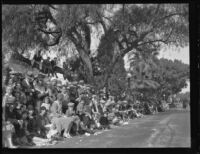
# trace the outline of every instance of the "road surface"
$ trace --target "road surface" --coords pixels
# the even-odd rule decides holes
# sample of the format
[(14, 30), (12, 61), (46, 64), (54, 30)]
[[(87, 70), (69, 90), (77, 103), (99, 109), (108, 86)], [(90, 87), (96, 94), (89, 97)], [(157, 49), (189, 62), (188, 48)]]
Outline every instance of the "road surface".
[(88, 136), (82, 135), (84, 136), (77, 136), (58, 143), (59, 144), (49, 146), (37, 147), (35, 148), (128, 148), (134, 148), (141, 147), (139, 148), (148, 147), (190, 147), (190, 111), (178, 110), (180, 111), (168, 111), (163, 113), (159, 113), (155, 115), (146, 116), (140, 119), (136, 119), (129, 121), (128, 125), (118, 127), (114, 127), (110, 130), (106, 131), (101, 131), (101, 134)]

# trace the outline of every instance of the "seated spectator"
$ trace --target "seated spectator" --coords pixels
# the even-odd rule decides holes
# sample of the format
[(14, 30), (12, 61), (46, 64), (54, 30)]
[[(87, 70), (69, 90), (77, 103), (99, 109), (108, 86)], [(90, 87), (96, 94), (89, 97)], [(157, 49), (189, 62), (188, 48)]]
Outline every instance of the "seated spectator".
[(74, 119), (71, 117), (67, 117), (63, 116), (62, 110), (62, 106), (63, 94), (58, 94), (58, 96), (57, 101), (54, 102), (51, 107), (51, 121), (53, 125), (57, 130), (60, 136), (62, 135), (61, 133), (64, 129), (64, 133), (63, 136), (69, 138), (71, 137), (69, 133), (69, 132), (71, 129), (73, 122)]
[(34, 109), (32, 105), (29, 105), (28, 108), (28, 116), (27, 120), (28, 118), (27, 130), (29, 131), (32, 136), (32, 137), (37, 135), (37, 128), (36, 113), (35, 114)]
[(64, 98), (63, 94), (58, 94), (57, 99), (58, 100), (54, 101), (51, 107), (51, 113), (53, 117), (60, 117), (62, 114), (62, 106), (63, 96)]
[(24, 145), (26, 145), (31, 146), (35, 144), (32, 142), (33, 135), (29, 132), (28, 127), (28, 122), (29, 124), (28, 117), (28, 111), (23, 111), (22, 114), (22, 118), (21, 122), (22, 120), (20, 132), (21, 136), (21, 140)]
[(62, 91), (63, 96), (64, 94), (64, 98), (62, 102), (62, 111), (65, 115), (67, 108), (68, 110), (69, 96), (68, 92), (66, 88), (66, 87), (63, 86)]
[(48, 116), (47, 115), (47, 110), (44, 106), (42, 107), (41, 108), (40, 114), (36, 117), (37, 128), (36, 126), (37, 130), (38, 137), (45, 138), (46, 138), (46, 136), (48, 129), (44, 126), (50, 124), (50, 120)]
[(103, 116), (101, 116), (99, 121), (101, 126), (102, 126), (103, 129), (108, 129), (111, 127), (109, 125), (108, 114), (106, 111)]
[(91, 128), (92, 124), (94, 124), (94, 123), (90, 117), (88, 115), (82, 114), (80, 117), (80, 131), (78, 131), (82, 134), (83, 133), (87, 133), (94, 134), (94, 132)]
[(84, 114), (87, 115), (91, 120), (92, 118), (92, 102), (88, 103), (90, 104), (85, 104), (83, 110)]
[(84, 100), (81, 99), (78, 105), (77, 104), (77, 108), (76, 112), (80, 117), (84, 112), (84, 104), (85, 104)]
[(43, 101), (44, 99), (44, 101), (41, 106), (41, 107), (45, 107), (48, 113), (50, 110), (50, 106), (51, 106), (49, 97), (47, 96), (45, 97), (44, 97)]
[(74, 130), (75, 134), (78, 134), (80, 125), (80, 121), (79, 117), (75, 114), (74, 107), (74, 103), (69, 103), (68, 106), (68, 110), (66, 112), (67, 117), (72, 117), (73, 119), (73, 121), (76, 126), (73, 128), (76, 128), (76, 130)]
[(95, 115), (100, 115), (99, 110), (99, 106), (98, 108), (99, 102), (98, 104), (97, 96), (95, 95), (93, 95), (92, 100), (92, 107), (91, 105), (92, 109), (92, 113)]
[(45, 92), (45, 87), (43, 81), (39, 80), (35, 83), (34, 88), (35, 86), (35, 88), (37, 100), (36, 101), (36, 105), (35, 106), (38, 113), (40, 113), (40, 109), (42, 102), (44, 98), (44, 97), (48, 96), (48, 94), (46, 90)]

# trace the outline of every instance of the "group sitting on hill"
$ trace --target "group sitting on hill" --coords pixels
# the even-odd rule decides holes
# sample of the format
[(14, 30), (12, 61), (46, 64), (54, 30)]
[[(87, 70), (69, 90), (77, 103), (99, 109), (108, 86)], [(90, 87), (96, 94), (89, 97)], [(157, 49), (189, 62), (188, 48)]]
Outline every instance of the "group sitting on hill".
[(50, 79), (35, 77), (30, 73), (21, 77), (15, 77), (11, 78), (4, 94), (3, 99), (3, 125), (4, 147), (27, 146), (32, 146), (36, 144), (36, 141), (47, 142), (54, 140), (61, 140), (64, 138), (71, 138), (72, 136), (86, 134), (86, 135), (95, 134), (98, 130), (109, 129), (111, 125), (115, 125), (119, 126), (127, 123), (129, 119), (137, 118), (142, 116), (133, 106), (134, 103), (126, 100), (117, 100), (111, 95), (107, 98), (104, 93), (100, 93), (96, 94), (94, 89), (88, 85), (84, 84), (84, 81), (63, 84), (56, 80), (50, 81)]
[(57, 64), (57, 59), (56, 57), (53, 59), (51, 61), (49, 57), (46, 58), (48, 59), (43, 59), (41, 55), (41, 50), (38, 50), (34, 56), (31, 62), (32, 67), (35, 67), (36, 64), (40, 65), (39, 66), (38, 70), (39, 69), (40, 71), (44, 70), (43, 71), (48, 74), (49, 77), (51, 73), (52, 76), (56, 76), (57, 78), (57, 74), (55, 72), (55, 68)]

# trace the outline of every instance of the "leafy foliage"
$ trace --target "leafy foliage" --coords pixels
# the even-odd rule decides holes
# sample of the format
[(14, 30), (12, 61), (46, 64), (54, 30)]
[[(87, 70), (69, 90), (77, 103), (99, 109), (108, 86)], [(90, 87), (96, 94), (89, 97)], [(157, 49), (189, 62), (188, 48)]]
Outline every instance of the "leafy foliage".
[[(72, 73), (76, 72), (80, 76), (76, 79), (84, 79), (87, 83), (96, 84), (98, 88), (102, 88), (106, 86), (109, 90), (117, 95), (124, 92), (126, 88), (125, 80), (126, 73), (124, 67), (123, 57), (129, 52), (136, 58), (132, 64), (133, 69), (131, 73), (136, 78), (132, 81), (135, 85), (134, 89), (138, 90), (157, 89), (161, 95), (165, 93), (167, 95), (179, 92), (181, 88), (185, 86), (185, 77), (187, 74), (181, 73), (187, 68), (178, 62), (168, 62), (164, 60), (155, 60), (156, 53), (165, 45), (183, 46), (188, 45), (188, 35), (189, 31), (188, 24), (188, 4), (141, 4), (127, 5), (123, 4), (117, 5), (98, 5), (83, 4), (79, 5), (4, 5), (2, 18), (3, 40), (7, 46), (13, 50), (22, 53), (36, 46), (46, 48), (57, 45), (67, 52), (68, 46), (73, 46), (78, 54), (78, 58), (71, 62)], [(92, 27), (97, 27), (97, 33), (103, 30), (103, 34), (98, 47), (96, 57), (91, 57), (91, 51)], [(66, 54), (61, 54), (65, 56)]]
[(159, 60), (159, 69), (158, 73), (161, 74), (156, 77), (155, 76), (155, 80), (159, 81), (161, 85), (160, 89), (158, 89), (161, 95), (165, 94), (166, 98), (172, 94), (176, 94), (178, 93), (187, 85), (186, 82), (189, 78), (189, 66), (185, 64), (178, 60), (173, 60), (175, 61), (164, 59), (163, 58)]
[(37, 30), (36, 30), (34, 25), (35, 25), (33, 18), (33, 11), (31, 7), (32, 6), (22, 5), (24, 6), (18, 5), (3, 5), (2, 9), (3, 14), (2, 15), (2, 27), (3, 31), (2, 36), (3, 36), (3, 40), (8, 42), (8, 46), (12, 49), (15, 50), (13, 49), (21, 50), (19, 51), (23, 52), (28, 49), (34, 47), (39, 44), (41, 43), (42, 36), (38, 34)]

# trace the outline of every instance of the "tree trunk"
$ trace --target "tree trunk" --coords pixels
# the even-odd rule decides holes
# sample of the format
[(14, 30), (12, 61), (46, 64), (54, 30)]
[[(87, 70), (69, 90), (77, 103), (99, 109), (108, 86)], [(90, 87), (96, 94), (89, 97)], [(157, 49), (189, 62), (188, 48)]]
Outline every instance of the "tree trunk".
[(83, 49), (79, 49), (81, 50), (78, 50), (81, 58), (83, 62), (85, 67), (86, 67), (87, 71), (86, 73), (87, 77), (87, 83), (89, 83), (93, 84), (94, 82), (93, 70), (91, 60), (89, 56), (90, 55), (87, 55), (85, 51)]

